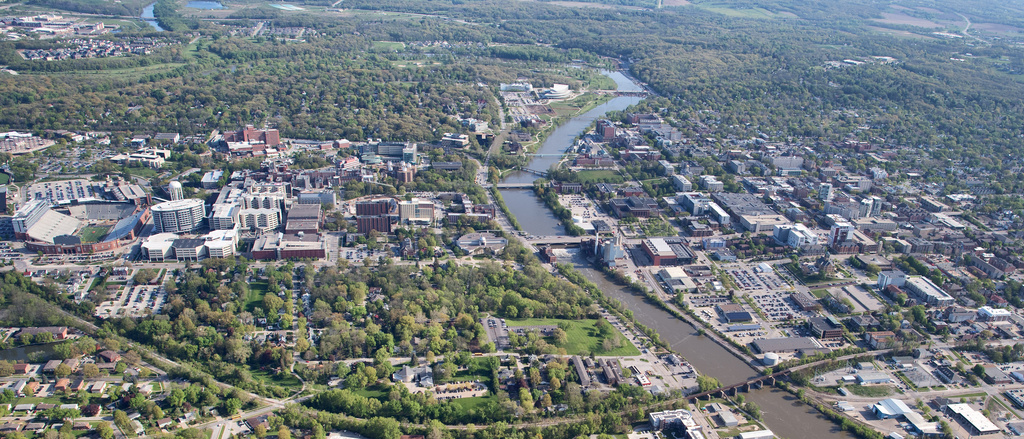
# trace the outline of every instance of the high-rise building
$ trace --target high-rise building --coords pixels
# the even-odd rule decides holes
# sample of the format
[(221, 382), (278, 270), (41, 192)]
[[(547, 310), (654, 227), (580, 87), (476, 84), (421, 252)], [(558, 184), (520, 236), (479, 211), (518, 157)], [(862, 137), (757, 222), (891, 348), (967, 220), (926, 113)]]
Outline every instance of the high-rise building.
[(602, 119), (597, 122), (596, 129), (598, 136), (600, 136), (602, 141), (609, 141), (615, 138), (615, 127), (612, 122), (606, 119)]
[(883, 201), (882, 199), (876, 196), (872, 197), (872, 208), (871, 212), (869, 216), (872, 217), (876, 217), (880, 215), (882, 207)]
[(818, 191), (818, 195), (821, 200), (831, 201), (834, 195), (834, 189), (832, 184), (828, 183), (823, 183), (819, 185)]
[(833, 247), (850, 239), (855, 229), (853, 225), (845, 221), (839, 221), (831, 226), (829, 237), (829, 247)]
[(184, 199), (183, 191), (183, 187), (181, 183), (177, 181), (171, 181), (169, 184), (169, 189), (168, 189), (170, 197), (172, 201)]
[(206, 215), (205, 206), (202, 200), (196, 199), (182, 199), (161, 203), (152, 207), (151, 212), (157, 233), (186, 233), (195, 231), (202, 227), (203, 221)]

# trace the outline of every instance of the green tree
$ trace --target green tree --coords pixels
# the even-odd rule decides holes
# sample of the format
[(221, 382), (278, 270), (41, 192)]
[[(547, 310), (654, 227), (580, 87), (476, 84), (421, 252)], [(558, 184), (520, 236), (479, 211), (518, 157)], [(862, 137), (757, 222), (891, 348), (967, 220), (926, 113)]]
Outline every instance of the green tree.
[(113, 418), (114, 418), (114, 423), (123, 431), (132, 431), (130, 428), (130, 420), (128, 417), (127, 413), (121, 410), (115, 410)]
[(377, 439), (400, 439), (402, 434), (401, 427), (398, 421), (392, 418), (374, 417), (367, 422), (365, 429), (365, 433)]
[(60, 363), (62, 364), (58, 365), (54, 372), (55, 376), (59, 378), (64, 378), (71, 375), (73, 371), (69, 365), (64, 363)]
[(112, 439), (114, 436), (114, 431), (108, 422), (101, 422), (96, 425), (96, 430), (101, 439)]

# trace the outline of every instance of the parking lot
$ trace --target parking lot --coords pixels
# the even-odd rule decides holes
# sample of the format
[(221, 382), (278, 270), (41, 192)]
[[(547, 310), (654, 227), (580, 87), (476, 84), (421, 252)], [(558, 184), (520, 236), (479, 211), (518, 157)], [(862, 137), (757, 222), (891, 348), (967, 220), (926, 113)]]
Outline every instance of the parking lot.
[(125, 288), (119, 289), (116, 298), (102, 303), (97, 307), (95, 312), (97, 316), (105, 318), (121, 316), (127, 316), (136, 317), (159, 313), (166, 300), (166, 294), (163, 290), (163, 286), (142, 285), (133, 287), (129, 290)]
[(789, 290), (793, 287), (773, 271), (770, 265), (764, 263), (749, 267), (744, 264), (739, 264), (727, 270), (742, 290), (747, 291), (770, 291)]
[(795, 318), (804, 318), (813, 316), (813, 313), (805, 312), (798, 307), (789, 294), (776, 293), (769, 292), (770, 293), (749, 294), (749, 295), (768, 319), (772, 321), (778, 321), (787, 320)]
[(488, 337), (491, 342), (495, 343), (496, 348), (500, 350), (505, 349), (510, 347), (510, 343), (508, 335), (508, 329), (503, 319), (501, 319), (494, 317), (490, 317), (481, 319), (481, 322), (486, 329)]
[(395, 256), (392, 246), (385, 244), (383, 249), (372, 250), (363, 245), (353, 248), (339, 248), (340, 253), (340, 257), (351, 261), (358, 262), (365, 260), (367, 258), (376, 259), (382, 256), (388, 258)]

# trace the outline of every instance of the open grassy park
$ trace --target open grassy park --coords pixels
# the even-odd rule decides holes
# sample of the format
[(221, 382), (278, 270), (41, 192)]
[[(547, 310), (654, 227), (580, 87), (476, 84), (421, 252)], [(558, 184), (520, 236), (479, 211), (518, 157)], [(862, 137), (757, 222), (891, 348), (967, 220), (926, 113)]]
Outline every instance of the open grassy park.
[(603, 356), (631, 356), (640, 355), (640, 351), (620, 333), (616, 331), (612, 334), (619, 340), (618, 347), (608, 350), (603, 349), (603, 341), (596, 326), (597, 319), (570, 320), (548, 319), (508, 319), (507, 323), (510, 327), (556, 325), (563, 327), (566, 331), (567, 339), (564, 344), (555, 344), (552, 337), (546, 337), (546, 341), (566, 350), (567, 355), (586, 355), (593, 354)]

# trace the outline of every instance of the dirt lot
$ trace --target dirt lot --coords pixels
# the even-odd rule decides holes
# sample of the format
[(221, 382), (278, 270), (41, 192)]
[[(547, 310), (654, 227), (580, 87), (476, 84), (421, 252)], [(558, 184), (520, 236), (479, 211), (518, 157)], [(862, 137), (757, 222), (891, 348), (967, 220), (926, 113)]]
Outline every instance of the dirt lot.
[(548, 106), (546, 105), (528, 105), (526, 107), (529, 112), (536, 115), (549, 115), (553, 116), (557, 113)]

